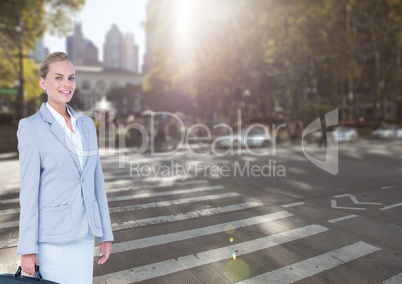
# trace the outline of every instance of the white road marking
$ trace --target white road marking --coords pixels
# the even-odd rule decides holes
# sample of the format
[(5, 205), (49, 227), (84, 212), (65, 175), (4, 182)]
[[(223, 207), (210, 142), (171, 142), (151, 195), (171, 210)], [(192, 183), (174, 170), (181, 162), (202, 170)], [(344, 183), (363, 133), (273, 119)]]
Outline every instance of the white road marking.
[(359, 258), (366, 255), (380, 250), (380, 248), (371, 245), (363, 242), (359, 242), (328, 252), (324, 254), (301, 261), (255, 277), (236, 283), (239, 284), (264, 284), (268, 283), (285, 284), (289, 284), (303, 279), (333, 268)]
[[(173, 233), (160, 235), (136, 240), (113, 244), (113, 249), (112, 253), (116, 253), (124, 251), (128, 251), (143, 248), (175, 242), (203, 236), (205, 236), (223, 232), (229, 227), (231, 230), (264, 223), (292, 216), (294, 215), (286, 211), (277, 212), (259, 216), (249, 218), (210, 226), (199, 228)], [(96, 247), (94, 251), (99, 252), (99, 247)]]
[(2, 223), (0, 225), (0, 229), (7, 228), (18, 227), (19, 225), (19, 221), (12, 221), (8, 222)]
[(152, 208), (159, 207), (175, 205), (189, 203), (205, 201), (212, 200), (227, 198), (236, 197), (241, 195), (237, 193), (226, 193), (224, 194), (214, 195), (210, 195), (197, 197), (172, 200), (157, 202), (142, 204), (138, 204), (129, 206), (125, 206), (113, 208), (110, 209), (110, 212), (122, 212), (139, 210)]
[(384, 190), (388, 189), (395, 188), (395, 185), (387, 185), (385, 186), (381, 186), (380, 189)]
[(358, 210), (366, 210), (366, 208), (354, 207), (344, 207), (338, 206), (336, 200), (331, 200), (331, 207), (335, 209), (343, 209)]
[(7, 273), (14, 274), (17, 270), (18, 266), (21, 265), (21, 261), (19, 259), (19, 255), (18, 257), (17, 254), (15, 258), (19, 260), (8, 262), (10, 263), (1, 263), (0, 266), (0, 271), (3, 273)]
[[(18, 242), (18, 239), (10, 239), (6, 241), (0, 241), (0, 249), (3, 248), (8, 248), (17, 246)], [(5, 270), (1, 270), (0, 268), (0, 271), (4, 271)]]
[(339, 195), (332, 196), (335, 198), (349, 197), (352, 201), (355, 204), (372, 205), (382, 205), (382, 203), (376, 203), (362, 202), (358, 201), (356, 197), (354, 195), (348, 194), (343, 194)]
[(12, 209), (4, 210), (0, 211), (0, 215), (15, 214), (19, 213), (20, 211), (20, 209), (18, 208), (14, 209)]
[(115, 231), (130, 228), (146, 226), (155, 224), (159, 224), (168, 222), (172, 222), (191, 219), (202, 217), (211, 216), (218, 214), (242, 210), (257, 207), (264, 205), (257, 202), (246, 202), (246, 203), (231, 205), (223, 207), (211, 208), (206, 209), (202, 210), (189, 212), (182, 214), (161, 216), (150, 218), (136, 220), (124, 222), (120, 224), (116, 223), (112, 223), (112, 229)]
[(276, 246), (324, 232), (329, 229), (319, 225), (311, 225), (280, 233), (257, 239), (229, 246), (202, 252), (195, 254), (168, 260), (112, 273), (94, 278), (94, 283), (111, 284), (124, 284), (133, 283), (158, 277), (204, 265), (223, 260), (232, 259), (232, 251), (236, 251), (237, 256), (251, 253)]
[(402, 203), (398, 203), (396, 204), (395, 204), (383, 207), (384, 208), (380, 208), (380, 210), (383, 210), (381, 211), (391, 209), (397, 207), (402, 206)]
[(335, 223), (341, 221), (347, 220), (358, 216), (359, 215), (352, 214), (350, 215), (349, 215), (333, 219), (326, 221), (330, 223)]
[(10, 184), (5, 186), (5, 189), (8, 190), (16, 190), (20, 189), (20, 183), (16, 183), (14, 184)]
[(19, 198), (11, 198), (9, 199), (5, 199), (0, 201), (0, 204), (15, 203), (19, 202)]
[(402, 273), (401, 273), (397, 275), (388, 279), (388, 280), (383, 281), (383, 284), (401, 284), (402, 282)]
[[(262, 206), (263, 204), (256, 202), (248, 202), (240, 204), (226, 206), (224, 207), (210, 208), (202, 210), (189, 212), (182, 214), (161, 216), (150, 218), (136, 220), (124, 222), (120, 224), (116, 223), (112, 223), (112, 229), (115, 231), (124, 229), (144, 226), (169, 222), (192, 219), (201, 217), (210, 216), (222, 213), (230, 212), (252, 208)], [(11, 222), (1, 223), (0, 225), (0, 229), (5, 228), (19, 227), (19, 221), (9, 221)]]
[(296, 202), (294, 203), (293, 203), (282, 205), (283, 208), (287, 208), (297, 206), (303, 205), (306, 203), (304, 202)]
[[(109, 181), (105, 183), (107, 191), (108, 192), (116, 192), (128, 190), (149, 189), (154, 189), (166, 187), (166, 185), (164, 184), (144, 184), (133, 186), (133, 184), (138, 184), (132, 180), (122, 179), (121, 179), (113, 181)], [(193, 180), (195, 181), (175, 182), (174, 185), (177, 186), (185, 185), (198, 184), (206, 184), (209, 182), (205, 180)]]
[(149, 193), (145, 193), (136, 195), (120, 196), (110, 197), (109, 196), (108, 201), (118, 201), (147, 198), (154, 197), (173, 195), (196, 192), (213, 190), (217, 190), (224, 189), (224, 187), (222, 186), (208, 186), (206, 187), (190, 188), (186, 189), (174, 190), (161, 192)]

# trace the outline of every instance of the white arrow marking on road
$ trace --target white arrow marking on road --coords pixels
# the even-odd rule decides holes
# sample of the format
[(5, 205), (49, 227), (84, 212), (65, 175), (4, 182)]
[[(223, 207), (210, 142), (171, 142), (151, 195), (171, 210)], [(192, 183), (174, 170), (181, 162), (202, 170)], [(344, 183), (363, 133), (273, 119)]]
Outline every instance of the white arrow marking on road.
[(293, 203), (282, 205), (283, 208), (287, 208), (297, 206), (303, 205), (306, 203), (304, 202), (296, 202), (294, 203)]
[(366, 255), (380, 250), (381, 249), (364, 242), (358, 242), (353, 244), (343, 247), (309, 259), (290, 265), (281, 268), (243, 281), (236, 283), (239, 284), (264, 284), (268, 283), (285, 284), (290, 284), (308, 277), (310, 277), (316, 274), (333, 268), (359, 258)]
[(329, 229), (319, 225), (310, 225), (280, 233), (234, 245), (211, 250), (181, 257), (160, 262), (129, 269), (108, 274), (94, 278), (94, 283), (111, 284), (125, 284), (138, 282), (178, 272), (219, 261), (231, 259), (233, 251), (236, 251), (237, 256), (251, 253), (276, 246), (324, 232)]
[(334, 198), (349, 197), (352, 201), (355, 204), (372, 205), (382, 205), (382, 203), (376, 203), (362, 202), (358, 201), (355, 196), (354, 196), (350, 194), (343, 194), (339, 195), (333, 196)]
[(379, 188), (385, 190), (388, 189), (393, 188), (396, 186), (394, 185), (390, 185), (386, 186), (382, 186)]
[(331, 200), (331, 207), (335, 209), (345, 209), (360, 210), (366, 210), (366, 208), (352, 207), (343, 207), (337, 206), (337, 204), (336, 200)]
[[(381, 203), (376, 203), (362, 202), (358, 201), (356, 197), (350, 194), (343, 194), (339, 195), (332, 196), (335, 198), (340, 198), (347, 197), (351, 199), (354, 204), (367, 205), (377, 205), (381, 206), (383, 204)], [(332, 208), (338, 209), (342, 209), (361, 210), (366, 210), (366, 208), (354, 207), (342, 207), (338, 206), (336, 200), (331, 200), (331, 204)]]
[(333, 219), (326, 221), (330, 223), (335, 223), (341, 221), (347, 220), (358, 216), (359, 215), (352, 214), (350, 215), (349, 215)]
[(386, 210), (397, 207), (402, 206), (402, 203), (399, 203), (395, 204), (383, 207), (384, 208), (380, 208), (380, 210)]

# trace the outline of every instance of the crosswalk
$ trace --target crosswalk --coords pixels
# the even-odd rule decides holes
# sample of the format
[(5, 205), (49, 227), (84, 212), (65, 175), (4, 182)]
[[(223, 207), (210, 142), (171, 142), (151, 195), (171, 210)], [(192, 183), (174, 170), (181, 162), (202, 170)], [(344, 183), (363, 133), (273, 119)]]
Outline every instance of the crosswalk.
[[(265, 207), (263, 203), (248, 199), (237, 192), (221, 185), (210, 185), (206, 180), (192, 183), (178, 183), (174, 186), (164, 186), (117, 184), (114, 180), (107, 183), (108, 196), (113, 230), (116, 238), (110, 260), (102, 266), (94, 265), (94, 284), (163, 283), (236, 283), (240, 284), (269, 283), (294, 283), (346, 266), (350, 269), (353, 263), (374, 261), (372, 257), (385, 249), (366, 241), (353, 239), (347, 241), (343, 238), (330, 244), (324, 241), (330, 235), (338, 233), (331, 227), (336, 223), (345, 222), (358, 216), (353, 214), (329, 219), (325, 224), (312, 223), (303, 216), (299, 216), (291, 209), (309, 205), (304, 202), (296, 202), (270, 208)], [(16, 252), (17, 238), (3, 238), (18, 229), (18, 199), (14, 196), (0, 197), (0, 205), (7, 205), (7, 209), (0, 208), (0, 272), (13, 273), (19, 261)], [(402, 267), (398, 273), (383, 277), (375, 283), (393, 284), (402, 282)], [(94, 247), (94, 253), (99, 252), (99, 247)], [(283, 257), (277, 250), (286, 252)], [(304, 248), (298, 250), (298, 244)], [(352, 283), (345, 279), (345, 283)], [(14, 182), (13, 189), (17, 187)]]

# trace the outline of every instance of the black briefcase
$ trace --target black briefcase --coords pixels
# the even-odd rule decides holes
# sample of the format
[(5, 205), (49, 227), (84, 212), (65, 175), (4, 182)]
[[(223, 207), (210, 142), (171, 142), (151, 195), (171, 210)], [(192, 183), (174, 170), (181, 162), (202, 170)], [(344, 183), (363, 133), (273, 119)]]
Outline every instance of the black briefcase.
[(43, 279), (43, 278), (39, 270), (39, 266), (35, 266), (35, 270), (36, 272), (35, 277), (22, 276), (21, 274), (22, 270), (20, 265), (17, 271), (15, 274), (0, 274), (0, 284), (16, 284), (21, 283), (19, 284), (26, 283), (47, 284), (59, 284), (59, 283)]

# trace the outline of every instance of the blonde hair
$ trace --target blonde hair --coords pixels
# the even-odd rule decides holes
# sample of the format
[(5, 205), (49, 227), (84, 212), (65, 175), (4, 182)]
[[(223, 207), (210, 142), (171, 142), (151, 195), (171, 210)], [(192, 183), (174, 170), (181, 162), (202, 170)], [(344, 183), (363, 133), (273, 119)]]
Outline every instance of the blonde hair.
[(49, 67), (51, 63), (63, 61), (71, 61), (66, 53), (62, 52), (55, 52), (51, 53), (44, 58), (40, 65), (40, 69), (39, 73), (41, 78), (46, 78), (47, 75), (49, 71)]

